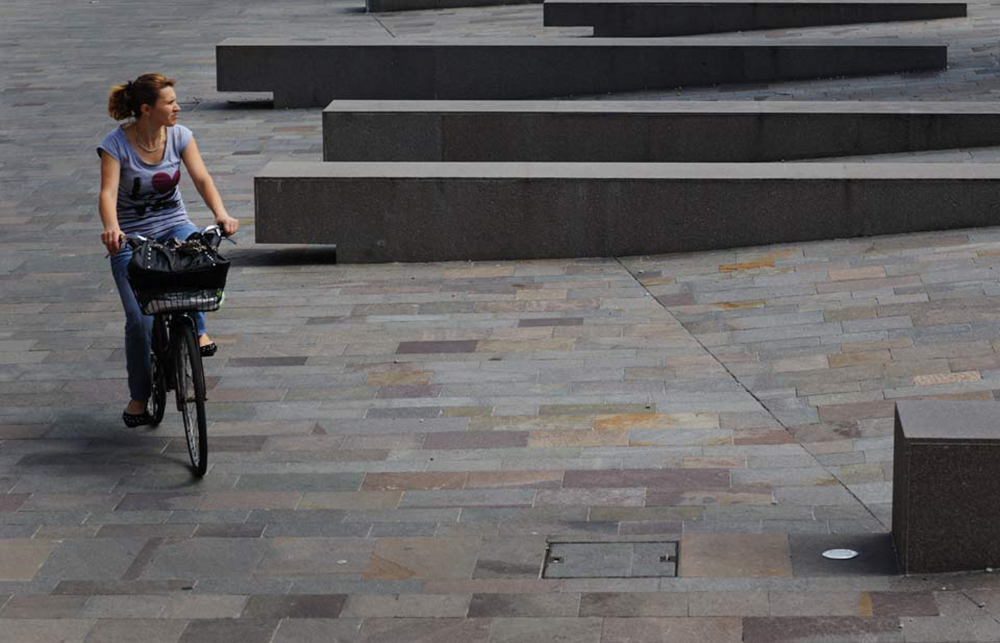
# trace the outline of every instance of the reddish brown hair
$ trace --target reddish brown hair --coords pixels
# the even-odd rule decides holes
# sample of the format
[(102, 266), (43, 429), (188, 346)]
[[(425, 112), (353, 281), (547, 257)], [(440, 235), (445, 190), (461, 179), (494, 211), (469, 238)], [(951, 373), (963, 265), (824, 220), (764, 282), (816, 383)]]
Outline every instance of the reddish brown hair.
[(141, 114), (141, 105), (155, 105), (163, 88), (175, 86), (175, 80), (156, 73), (149, 73), (140, 76), (134, 80), (122, 85), (117, 85), (112, 88), (109, 96), (108, 113), (114, 120), (124, 120), (130, 117), (138, 118)]

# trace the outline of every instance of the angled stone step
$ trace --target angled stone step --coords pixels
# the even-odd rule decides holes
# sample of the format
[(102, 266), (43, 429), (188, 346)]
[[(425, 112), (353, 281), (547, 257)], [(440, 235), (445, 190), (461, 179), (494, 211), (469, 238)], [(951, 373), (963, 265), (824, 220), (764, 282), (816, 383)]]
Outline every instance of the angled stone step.
[(380, 42), (341, 39), (319, 42), (255, 39), (227, 39), (217, 46), (217, 83), (219, 91), (273, 91), (275, 107), (321, 107), (336, 99), (443, 99), (448, 100), (545, 98), (728, 83), (761, 82), (934, 70), (946, 68), (947, 45), (905, 41), (805, 41), (782, 45), (765, 38), (741, 40), (710, 38), (657, 39), (509, 38), (490, 39), (454, 38), (435, 40), (388, 39)]
[(942, 0), (796, 0), (791, 1), (747, 0), (545, 0), (543, 7), (544, 26), (592, 26), (596, 37), (640, 37), (677, 36), (770, 29), (781, 29), (859, 23), (885, 22), (963, 17), (967, 15), (967, 3)]
[(990, 103), (931, 102), (659, 101), (346, 101), (332, 101), (323, 112), (324, 161), (431, 161), (754, 162), (897, 153), (1000, 145), (1000, 106)]
[(711, 250), (734, 247), (994, 225), (1000, 196), (1000, 164), (966, 164), (720, 163), (716, 164), (600, 163), (481, 163), (271, 162), (255, 178), (256, 241), (260, 243), (336, 244), (338, 260), (347, 263), (520, 259), (640, 255)]

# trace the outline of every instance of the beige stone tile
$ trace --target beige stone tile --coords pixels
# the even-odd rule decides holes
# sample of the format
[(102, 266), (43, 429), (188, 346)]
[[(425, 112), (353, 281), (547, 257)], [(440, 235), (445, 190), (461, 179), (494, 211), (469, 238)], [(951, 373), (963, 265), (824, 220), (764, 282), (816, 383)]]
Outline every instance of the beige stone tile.
[(398, 505), (403, 491), (394, 490), (388, 491), (334, 492), (306, 492), (298, 506), (299, 510), (316, 509), (340, 509), (344, 510), (385, 509), (395, 509)]
[(570, 430), (568, 431), (538, 431), (530, 433), (528, 440), (529, 447), (589, 447), (612, 446), (627, 446), (629, 442), (628, 430), (610, 430), (588, 431)]
[(0, 539), (0, 581), (30, 581), (45, 562), (58, 545), (56, 541), (19, 539)]
[(670, 429), (674, 428), (695, 429), (711, 429), (718, 428), (719, 424), (718, 414), (712, 413), (632, 413), (600, 416), (595, 420), (594, 427), (598, 430), (633, 429)]
[(692, 534), (683, 534), (680, 549), (680, 558), (679, 576), (693, 578), (745, 578), (792, 577), (789, 543), (786, 534)]
[(871, 616), (871, 599), (867, 593), (854, 591), (844, 592), (794, 592), (772, 591), (770, 597), (770, 616)]
[(397, 385), (420, 384), (430, 384), (432, 379), (433, 373), (429, 371), (405, 371), (401, 372), (389, 371), (387, 372), (372, 372), (368, 373), (366, 381), (369, 386)]
[(681, 467), (685, 468), (746, 468), (746, 456), (691, 456), (683, 458)]
[(234, 595), (221, 595), (207, 594), (175, 593), (166, 596), (163, 611), (159, 617), (163, 619), (203, 619), (226, 618), (238, 618), (248, 600), (248, 596)]
[(471, 579), (481, 542), (480, 537), (421, 538), (381, 538), (377, 540), (369, 565), (363, 570), (363, 577), (369, 579), (383, 579), (400, 580), (412, 578), (425, 579)]
[(829, 364), (831, 368), (835, 368), (864, 365), (865, 364), (891, 362), (890, 350), (874, 350), (872, 351), (856, 351), (839, 354), (834, 354), (829, 356)]
[(415, 472), (411, 473), (367, 473), (361, 487), (363, 491), (429, 490), (462, 489), (465, 485), (468, 475), (464, 472)]
[(519, 487), (536, 488), (560, 488), (565, 471), (555, 470), (550, 471), (499, 471), (469, 472), (466, 484), (466, 489), (485, 488), (515, 488)]
[(885, 277), (885, 269), (881, 266), (871, 266), (867, 267), (835, 270), (828, 271), (828, 280), (833, 281), (853, 280)]
[(573, 338), (552, 338), (550, 339), (516, 340), (490, 340), (480, 341), (475, 352), (513, 352), (536, 351), (572, 351), (577, 340)]
[(963, 372), (917, 375), (913, 377), (914, 384), (918, 386), (929, 386), (965, 382), (980, 381), (982, 378), (978, 371), (967, 371)]
[(831, 361), (828, 365), (827, 355), (815, 355), (811, 356), (776, 360), (772, 364), (772, 371), (776, 373), (800, 371), (807, 371), (826, 368), (833, 365), (832, 360), (835, 356), (831, 356)]
[(689, 615), (693, 617), (704, 616), (769, 616), (768, 591), (758, 591), (700, 592), (693, 592), (688, 595), (689, 609)]

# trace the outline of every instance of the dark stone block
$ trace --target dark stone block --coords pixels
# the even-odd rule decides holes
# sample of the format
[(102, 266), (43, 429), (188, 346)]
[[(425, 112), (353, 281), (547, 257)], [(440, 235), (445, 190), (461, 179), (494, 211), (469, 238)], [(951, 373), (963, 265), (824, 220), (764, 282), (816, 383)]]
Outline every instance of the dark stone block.
[(893, 491), (893, 532), (901, 573), (908, 574), (978, 570), (1000, 566), (1000, 480), (996, 474), (1000, 451), (1000, 406), (993, 402), (901, 401), (897, 404), (895, 420)]
[(895, 153), (1000, 145), (1000, 110), (987, 103), (867, 102), (595, 101), (371, 101), (336, 100), (323, 111), (324, 161), (340, 161), (583, 162), (758, 162)]
[(500, 38), (490, 39), (457, 38), (428, 41), (393, 39), (383, 42), (343, 39), (318, 43), (260, 39), (228, 39), (217, 46), (217, 84), (219, 91), (272, 91), (275, 107), (321, 107), (336, 99), (441, 100), (528, 99), (733, 83), (768, 83), (783, 80), (871, 75), (884, 73), (939, 70), (947, 66), (947, 45), (899, 41), (816, 41), (781, 45), (767, 39), (731, 41), (710, 38), (670, 40), (662, 39)]
[(477, 344), (477, 340), (457, 340), (449, 341), (413, 341), (401, 342), (396, 350), (397, 354), (422, 354), (445, 353), (470, 353), (475, 352)]
[(258, 243), (336, 243), (339, 260), (346, 263), (519, 259), (645, 255), (993, 225), (996, 221), (995, 204), (1000, 202), (1000, 167), (988, 164), (818, 164), (357, 163), (270, 163), (256, 178), (256, 239)]
[(935, 0), (874, 1), (870, 2), (846, 1), (818, 2), (795, 0), (763, 1), (617, 0), (545, 0), (543, 10), (544, 26), (592, 26), (596, 37), (662, 37), (770, 29), (783, 29), (830, 25), (962, 17), (967, 15), (966, 3)]
[(748, 617), (743, 619), (743, 643), (800, 643), (809, 642), (863, 643), (876, 640), (880, 643), (902, 643), (903, 637), (899, 624), (899, 619), (890, 617), (843, 617), (818, 616), (814, 617)]
[(294, 594), (296, 595), (259, 595), (251, 596), (240, 618), (261, 619), (308, 618), (338, 618), (347, 599), (347, 594), (311, 595)]

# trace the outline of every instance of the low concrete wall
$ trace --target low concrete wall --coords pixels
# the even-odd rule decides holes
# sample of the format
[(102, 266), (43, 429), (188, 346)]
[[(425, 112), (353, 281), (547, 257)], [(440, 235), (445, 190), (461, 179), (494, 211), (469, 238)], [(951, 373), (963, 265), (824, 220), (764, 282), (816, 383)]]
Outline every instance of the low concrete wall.
[(540, 4), (543, 0), (366, 0), (366, 11), (374, 13), (379, 12), (387, 12), (442, 9), (452, 8), (528, 4)]
[(255, 179), (256, 239), (259, 243), (337, 244), (338, 260), (346, 263), (518, 259), (659, 254), (837, 238), (995, 225), (1000, 197), (1000, 164), (844, 164), (836, 163), (768, 164), (500, 163), (271, 163)]
[(544, 26), (592, 26), (597, 37), (636, 37), (677, 36), (752, 30), (793, 28), (828, 25), (965, 17), (967, 13), (966, 3), (940, 0), (901, 0), (843, 1), (787, 0), (781, 1), (723, 0), (545, 0), (543, 11)]
[(597, 101), (333, 101), (323, 112), (324, 161), (479, 161), (712, 162), (757, 162), (905, 152), (1000, 145), (1000, 105), (984, 102), (841, 102)]
[(766, 38), (737, 40), (712, 38), (650, 39), (524, 38), (492, 39), (457, 38), (431, 41), (388, 39), (379, 43), (368, 40), (334, 40), (318, 43), (257, 39), (229, 39), (217, 46), (217, 82), (219, 91), (273, 91), (275, 107), (324, 107), (333, 99), (527, 99), (717, 84), (868, 75), (906, 71), (934, 70), (946, 68), (947, 45), (898, 41), (805, 41), (780, 45)]

